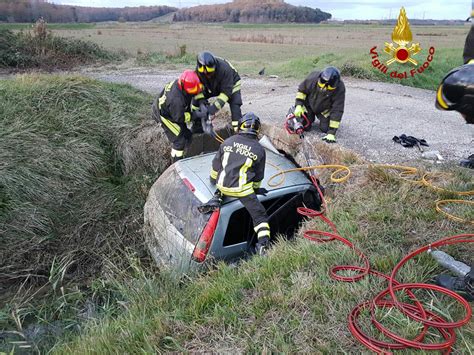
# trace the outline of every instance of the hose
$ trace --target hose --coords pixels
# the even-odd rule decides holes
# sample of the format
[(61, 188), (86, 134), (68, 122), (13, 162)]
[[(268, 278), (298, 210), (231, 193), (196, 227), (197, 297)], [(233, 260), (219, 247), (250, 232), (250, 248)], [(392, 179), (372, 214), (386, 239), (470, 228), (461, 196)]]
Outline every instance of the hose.
[[(440, 350), (450, 354), (452, 345), (456, 342), (456, 334), (453, 330), (468, 323), (472, 316), (472, 310), (468, 302), (455, 292), (436, 285), (421, 283), (401, 283), (396, 280), (397, 273), (407, 261), (431, 248), (462, 243), (474, 243), (474, 234), (464, 234), (449, 237), (418, 249), (404, 257), (394, 268), (390, 276), (371, 269), (368, 257), (349, 240), (343, 237), (338, 233), (336, 225), (324, 214), (327, 209), (327, 205), (317, 179), (313, 172), (310, 177), (320, 196), (323, 207), (321, 211), (303, 207), (296, 208), (298, 213), (308, 218), (319, 218), (330, 228), (331, 232), (316, 230), (306, 230), (303, 235), (305, 239), (318, 243), (324, 243), (337, 240), (353, 250), (356, 255), (362, 260), (364, 266), (351, 265), (333, 266), (328, 273), (332, 279), (344, 282), (356, 282), (370, 274), (388, 280), (388, 287), (382, 291), (371, 300), (366, 301), (354, 307), (348, 316), (348, 326), (351, 333), (366, 348), (379, 354), (391, 354), (391, 350), (413, 349), (424, 350)], [(465, 314), (463, 318), (457, 321), (449, 322), (440, 315), (435, 312), (425, 309), (412, 291), (413, 289), (434, 291), (446, 295), (462, 306)], [(422, 324), (423, 328), (414, 339), (407, 339), (389, 330), (380, 323), (375, 314), (377, 308), (397, 309), (409, 318)], [(273, 167), (280, 171), (269, 178), (268, 185), (272, 187), (281, 185), (284, 181), (285, 174), (294, 171), (304, 171), (318, 169), (337, 169), (331, 175), (331, 181), (336, 182), (345, 182), (351, 174), (350, 168), (340, 165), (320, 165), (284, 170), (272, 164)], [(452, 191), (434, 186), (429, 179), (429, 174), (425, 174), (420, 180), (410, 179), (419, 173), (416, 168), (402, 166), (376, 165), (377, 168), (401, 170), (400, 178), (411, 182), (420, 184), (438, 191), (448, 192), (460, 195), (473, 195), (474, 191)], [(359, 317), (364, 309), (369, 309), (371, 322), (376, 329), (392, 340), (391, 342), (375, 339), (362, 330), (358, 322)], [(460, 203), (471, 204), (471, 201), (459, 200), (442, 200), (437, 202), (436, 207), (438, 211), (446, 214), (449, 218), (460, 221), (464, 219), (449, 214), (443, 211), (440, 206), (447, 203)], [(435, 343), (424, 343), (423, 341), (431, 326), (441, 335), (442, 341)], [(401, 302), (396, 295), (396, 291), (403, 291), (413, 303)], [(277, 183), (271, 183), (272, 179), (282, 175), (282, 180)], [(356, 272), (351, 276), (341, 275), (342, 271)], [(335, 177), (342, 172), (347, 172), (341, 178)]]
[[(447, 189), (434, 185), (432, 181), (435, 177), (445, 176), (447, 173), (426, 173), (422, 175), (421, 179), (413, 179), (420, 174), (417, 168), (404, 166), (392, 165), (373, 165), (373, 167), (383, 169), (400, 171), (399, 178), (409, 182), (418, 184), (429, 188), (437, 192), (462, 196), (469, 196), (474, 195), (474, 190), (460, 191)], [(447, 218), (457, 222), (472, 224), (474, 224), (474, 220), (467, 220), (449, 213), (441, 207), (447, 204), (455, 204), (474, 205), (474, 201), (458, 199), (444, 199), (435, 201), (435, 207), (437, 212), (444, 214)]]
[[(340, 236), (334, 223), (320, 211), (300, 207), (296, 210), (303, 216), (321, 219), (333, 231), (306, 230), (303, 237), (313, 242), (327, 242), (338, 240), (353, 250), (363, 261), (364, 266), (348, 265), (331, 267), (329, 274), (332, 279), (345, 282), (354, 282), (362, 279), (369, 274), (380, 277), (388, 281), (388, 287), (382, 291), (373, 299), (362, 303), (353, 308), (348, 317), (348, 324), (350, 332), (359, 342), (370, 350), (380, 354), (391, 354), (390, 350), (401, 349), (436, 350), (444, 350), (447, 354), (457, 339), (454, 330), (468, 323), (472, 316), (472, 309), (466, 300), (454, 292), (436, 285), (421, 283), (399, 283), (396, 279), (397, 273), (407, 261), (431, 248), (462, 243), (474, 243), (474, 234), (465, 234), (449, 237), (418, 249), (403, 258), (394, 268), (390, 276), (371, 269), (368, 257), (351, 242), (347, 239)], [(442, 293), (450, 297), (461, 305), (465, 312), (465, 316), (461, 320), (449, 322), (441, 316), (432, 311), (426, 310), (413, 293), (413, 289), (421, 289), (434, 291)], [(421, 323), (424, 327), (417, 336), (412, 340), (404, 338), (385, 328), (377, 319), (375, 312), (377, 308), (396, 308), (411, 319)], [(358, 322), (359, 317), (364, 309), (369, 309), (372, 324), (383, 334), (394, 342), (381, 341), (370, 336), (363, 331)], [(444, 340), (437, 343), (422, 343), (430, 327), (436, 329)], [(414, 304), (398, 301), (395, 291), (404, 291)], [(340, 271), (348, 271), (357, 272), (352, 276), (341, 276)], [(312, 178), (313, 184), (320, 191), (316, 178)], [(320, 193), (321, 198), (324, 202), (324, 196)], [(392, 299), (387, 299), (388, 295)]]

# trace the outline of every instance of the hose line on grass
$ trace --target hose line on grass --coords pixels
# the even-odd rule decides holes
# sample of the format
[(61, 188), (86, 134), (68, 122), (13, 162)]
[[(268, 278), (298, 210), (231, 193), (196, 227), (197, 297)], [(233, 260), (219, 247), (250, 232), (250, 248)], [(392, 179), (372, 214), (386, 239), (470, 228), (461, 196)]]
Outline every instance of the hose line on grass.
[[(436, 285), (421, 283), (400, 283), (395, 278), (398, 272), (407, 261), (431, 248), (462, 243), (474, 243), (474, 234), (464, 234), (449, 237), (418, 249), (403, 258), (394, 268), (390, 276), (371, 269), (368, 257), (349, 240), (343, 237), (338, 233), (336, 225), (324, 214), (325, 209), (320, 211), (299, 207), (296, 211), (306, 217), (319, 218), (330, 228), (331, 232), (316, 230), (308, 230), (304, 231), (304, 237), (312, 242), (323, 243), (338, 240), (353, 250), (362, 261), (365, 266), (349, 265), (333, 266), (330, 270), (329, 274), (332, 279), (345, 282), (353, 282), (358, 281), (370, 274), (380, 277), (388, 281), (388, 287), (371, 300), (362, 303), (353, 308), (348, 317), (348, 326), (351, 333), (358, 341), (370, 350), (380, 354), (391, 354), (391, 350), (411, 349), (426, 350), (441, 350), (447, 353), (451, 353), (451, 348), (457, 339), (454, 330), (468, 323), (472, 316), (472, 310), (469, 304), (463, 297), (452, 291)], [(457, 321), (450, 322), (435, 312), (424, 308), (413, 292), (414, 289), (434, 291), (444, 294), (462, 306), (464, 313), (464, 317)], [(417, 336), (412, 339), (405, 338), (388, 329), (377, 319), (376, 310), (381, 309), (397, 309), (412, 320), (421, 323), (422, 328)], [(373, 326), (392, 341), (382, 341), (371, 336), (363, 330), (359, 323), (359, 318), (364, 309), (370, 310), (370, 319)], [(437, 343), (427, 343), (423, 342), (431, 327), (440, 334), (442, 340)], [(397, 298), (396, 291), (405, 293), (412, 303), (402, 302)], [(315, 176), (311, 176), (311, 180), (319, 192), (324, 205), (324, 198)], [(344, 271), (356, 272), (351, 276), (340, 275)]]

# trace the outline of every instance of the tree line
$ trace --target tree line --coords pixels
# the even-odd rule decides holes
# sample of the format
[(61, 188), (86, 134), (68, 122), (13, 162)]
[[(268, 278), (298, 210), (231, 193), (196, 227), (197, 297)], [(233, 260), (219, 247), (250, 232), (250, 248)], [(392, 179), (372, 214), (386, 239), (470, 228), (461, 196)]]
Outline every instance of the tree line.
[(177, 8), (166, 6), (148, 6), (117, 8), (98, 8), (51, 4), (44, 0), (0, 0), (0, 21), (7, 22), (21, 22), (25, 23), (34, 22), (42, 16), (47, 22), (56, 23), (79, 22), (124, 21), (147, 21), (157, 17), (162, 16), (177, 10)]
[(173, 17), (173, 21), (219, 22), (252, 23), (282, 23), (286, 22), (305, 23), (318, 23), (330, 19), (332, 15), (317, 8), (315, 9), (308, 7), (290, 5), (280, 0), (253, 1), (245, 0), (234, 0), (233, 2), (220, 5), (204, 5), (178, 10)]

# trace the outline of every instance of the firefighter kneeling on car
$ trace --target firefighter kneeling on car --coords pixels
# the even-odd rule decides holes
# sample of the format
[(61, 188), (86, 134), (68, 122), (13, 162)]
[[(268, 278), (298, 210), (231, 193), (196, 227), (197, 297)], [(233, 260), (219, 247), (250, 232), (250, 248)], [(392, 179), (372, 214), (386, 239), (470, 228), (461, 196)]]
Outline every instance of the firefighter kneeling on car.
[(221, 145), (213, 160), (210, 176), (211, 183), (216, 185), (218, 190), (213, 198), (204, 205), (216, 208), (220, 205), (223, 196), (229, 196), (238, 198), (247, 210), (252, 218), (257, 238), (256, 250), (262, 256), (270, 240), (270, 228), (265, 208), (257, 198), (256, 194), (266, 194), (267, 190), (260, 187), (264, 174), (266, 155), (265, 150), (256, 139), (261, 125), (260, 120), (254, 113), (249, 112), (238, 121), (238, 133), (226, 139)]
[[(152, 107), (152, 116), (154, 120), (161, 124), (169, 141), (172, 143), (171, 155), (173, 162), (183, 158), (185, 146), (191, 142), (192, 137), (192, 133), (187, 127), (187, 123), (192, 121), (191, 107), (191, 103), (194, 96), (200, 94), (203, 88), (198, 76), (193, 70), (185, 70), (178, 79), (166, 84), (165, 87), (154, 101)], [(199, 114), (194, 111), (194, 115)]]

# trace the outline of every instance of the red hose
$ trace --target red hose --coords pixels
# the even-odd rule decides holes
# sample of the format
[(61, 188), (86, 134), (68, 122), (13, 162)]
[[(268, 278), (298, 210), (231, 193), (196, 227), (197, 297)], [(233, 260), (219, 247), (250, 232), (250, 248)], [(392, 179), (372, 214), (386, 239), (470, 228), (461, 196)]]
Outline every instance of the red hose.
[[(431, 248), (462, 243), (474, 243), (474, 234), (465, 234), (452, 236), (415, 250), (403, 258), (394, 268), (390, 276), (371, 270), (368, 258), (347, 239), (340, 236), (334, 223), (328, 218), (324, 214), (327, 209), (327, 205), (316, 178), (311, 175), (311, 180), (321, 196), (323, 208), (319, 211), (301, 207), (297, 209), (298, 213), (306, 217), (319, 218), (328, 225), (332, 232), (313, 230), (304, 231), (304, 237), (314, 242), (327, 242), (337, 240), (351, 248), (363, 261), (364, 266), (346, 265), (332, 267), (329, 274), (332, 279), (347, 282), (352, 282), (360, 280), (369, 274), (383, 278), (388, 281), (388, 287), (382, 291), (371, 300), (359, 304), (351, 311), (348, 317), (349, 329), (352, 335), (362, 344), (370, 350), (380, 354), (391, 354), (390, 350), (410, 349), (429, 350), (441, 350), (447, 354), (451, 352), (451, 346), (456, 342), (456, 335), (454, 330), (468, 323), (472, 316), (472, 310), (469, 304), (463, 297), (452, 291), (433, 284), (417, 283), (399, 283), (396, 279), (397, 273), (407, 261)], [(441, 316), (431, 311), (424, 309), (421, 303), (412, 292), (413, 289), (422, 289), (440, 292), (452, 298), (460, 304), (465, 309), (465, 316), (461, 320), (449, 322)], [(375, 313), (376, 308), (395, 308), (411, 319), (423, 324), (423, 329), (413, 340), (406, 339), (385, 328), (376, 318)], [(358, 319), (363, 309), (370, 309), (372, 324), (382, 333), (393, 341), (391, 343), (375, 339), (364, 333), (358, 323)], [(422, 343), (430, 327), (437, 329), (444, 341), (437, 343)], [(406, 303), (399, 301), (396, 295), (396, 291), (404, 291), (414, 304)], [(337, 272), (350, 270), (358, 273), (353, 276), (341, 276)]]

